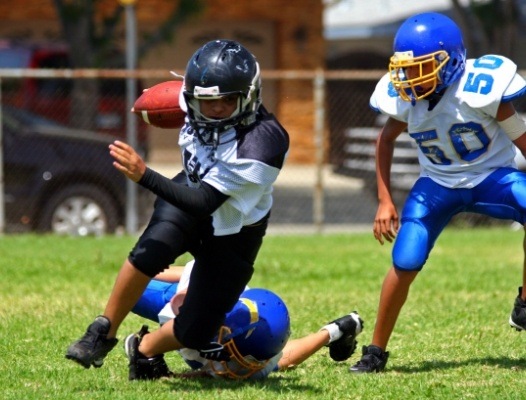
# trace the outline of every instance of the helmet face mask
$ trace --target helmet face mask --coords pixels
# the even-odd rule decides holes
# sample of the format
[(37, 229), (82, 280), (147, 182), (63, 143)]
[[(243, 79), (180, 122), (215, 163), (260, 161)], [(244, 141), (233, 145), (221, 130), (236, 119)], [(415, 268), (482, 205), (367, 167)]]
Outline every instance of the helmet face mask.
[(410, 17), (400, 26), (395, 37), (393, 46), (394, 54), (390, 60), (389, 67), (391, 83), (398, 92), (402, 100), (414, 103), (434, 93), (439, 93), (452, 84), (459, 80), (465, 70), (466, 53), (460, 28), (450, 18), (438, 13), (422, 13)]
[(232, 334), (228, 327), (222, 326), (219, 333), (218, 342), (221, 343), (231, 356), (231, 360), (227, 362), (223, 361), (218, 364), (214, 363), (211, 366), (216, 375), (231, 379), (246, 379), (263, 368), (268, 364), (269, 360), (258, 360), (251, 356), (243, 356), (237, 348), (233, 339), (226, 339)]
[(412, 52), (397, 52), (391, 57), (389, 67), (391, 82), (403, 100), (408, 101), (414, 101), (422, 99), (434, 92), (441, 83), (441, 71), (450, 59), (449, 55), (444, 51), (439, 51), (432, 53), (417, 57), (413, 57)]
[(286, 306), (279, 296), (269, 290), (256, 288), (245, 290), (232, 310), (227, 314), (224, 324), (220, 330), (217, 341), (222, 344), (231, 356), (231, 360), (227, 362), (214, 363), (213, 370), (218, 375), (233, 379), (245, 379), (264, 368), (271, 358), (279, 354), (285, 345), (290, 334), (290, 319)]
[[(202, 129), (220, 132), (238, 124), (249, 125), (255, 121), (255, 115), (261, 103), (261, 82), (259, 65), (253, 55), (237, 42), (229, 40), (215, 40), (206, 44), (196, 51), (189, 61), (186, 69), (183, 96), (187, 109), (190, 124), (198, 131)], [(203, 114), (200, 101), (215, 100), (238, 94), (238, 104), (235, 110), (230, 116), (220, 119), (210, 118)]]
[[(231, 125), (234, 118), (240, 114), (241, 104), (241, 95), (238, 93), (229, 93), (224, 95), (210, 96), (208, 95), (204, 98), (202, 94), (195, 95), (187, 101), (188, 106), (192, 111), (195, 120), (199, 120), (195, 123), (199, 125), (202, 121), (202, 127), (225, 126), (229, 123)], [(216, 117), (211, 117), (207, 116), (207, 103), (212, 103), (215, 101), (225, 102), (222, 107), (228, 110), (234, 107), (233, 111), (228, 116)], [(198, 90), (202, 88), (197, 87)]]

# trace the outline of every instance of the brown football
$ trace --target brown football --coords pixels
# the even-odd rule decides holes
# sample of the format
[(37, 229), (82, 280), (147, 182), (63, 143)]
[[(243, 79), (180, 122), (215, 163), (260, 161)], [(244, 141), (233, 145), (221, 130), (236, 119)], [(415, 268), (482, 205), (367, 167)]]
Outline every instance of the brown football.
[(131, 111), (148, 124), (161, 128), (180, 128), (184, 125), (185, 113), (181, 108), (179, 104), (179, 96), (183, 82), (178, 80), (173, 80), (160, 83), (151, 87), (143, 92), (141, 96), (136, 100)]

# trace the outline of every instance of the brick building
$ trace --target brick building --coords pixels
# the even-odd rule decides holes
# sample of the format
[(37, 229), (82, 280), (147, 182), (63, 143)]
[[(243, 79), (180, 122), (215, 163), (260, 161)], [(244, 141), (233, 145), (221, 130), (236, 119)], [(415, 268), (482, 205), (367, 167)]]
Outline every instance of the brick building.
[[(239, 40), (256, 55), (265, 74), (265, 70), (313, 70), (324, 67), (325, 47), (323, 36), (323, 0), (304, 0), (296, 2), (285, 2), (278, 0), (267, 0), (260, 2), (221, 0), (207, 0), (203, 13), (176, 29), (173, 42), (157, 46), (139, 61), (139, 68), (183, 71), (188, 57), (205, 41), (220, 37)], [(315, 152), (312, 83), (308, 80), (264, 80), (263, 96), (268, 108), (278, 116), (291, 135), (291, 149), (289, 161), (295, 163), (308, 163), (313, 161)], [(46, 41), (60, 40), (61, 34), (56, 11), (53, 0), (19, 0), (15, 2), (0, 2), (0, 38)], [(138, 36), (153, 31), (162, 21), (162, 16), (168, 16), (179, 3), (173, 0), (135, 0)], [(170, 148), (174, 143), (174, 136), (152, 130), (152, 148)], [(103, 0), (97, 3), (97, 17), (100, 21), (105, 16), (111, 15), (116, 7), (120, 6), (118, 0)], [(124, 44), (124, 23), (120, 35)]]

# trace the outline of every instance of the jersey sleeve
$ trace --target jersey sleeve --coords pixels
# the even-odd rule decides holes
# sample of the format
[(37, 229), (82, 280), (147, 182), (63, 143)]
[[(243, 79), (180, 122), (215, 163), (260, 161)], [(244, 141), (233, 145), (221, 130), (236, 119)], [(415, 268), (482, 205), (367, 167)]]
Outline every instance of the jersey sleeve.
[[(237, 146), (233, 147), (218, 148), (218, 161), (203, 179), (207, 183), (229, 197), (224, 207), (218, 210), (224, 212), (228, 205), (244, 214), (248, 213), (257, 206), (262, 207), (261, 200), (271, 191), (272, 184), (276, 181), (288, 153), (289, 143), (288, 134), (275, 119), (270, 116), (247, 132), (242, 133)], [(266, 208), (271, 204), (265, 204)]]
[[(180, 292), (187, 289), (189, 284), (190, 275), (194, 265), (194, 260), (190, 260), (185, 266), (177, 287), (176, 293)], [(160, 325), (162, 325), (172, 319), (176, 317), (174, 313), (170, 302), (167, 302), (158, 314), (158, 318)]]
[(212, 186), (229, 197), (227, 201), (231, 206), (245, 214), (249, 213), (260, 201), (264, 194), (268, 191), (279, 175), (280, 170), (276, 168), (260, 162), (252, 160), (238, 160), (234, 167), (232, 164), (229, 169), (217, 169), (217, 176), (212, 170), (203, 180)]
[(474, 109), (477, 109), (492, 117), (496, 117), (497, 111), (501, 102), (511, 101), (518, 97), (523, 95), (526, 91), (526, 83), (523, 78), (517, 74), (517, 65), (512, 61), (505, 57), (497, 55), (486, 55), (476, 59), (469, 59), (466, 63), (466, 70), (461, 79), (458, 88), (457, 95), (461, 102), (465, 103)]
[(370, 107), (375, 111), (386, 115), (403, 122), (407, 122), (411, 104), (401, 99), (391, 82), (389, 77), (389, 73), (386, 73), (377, 84), (369, 102)]
[[(232, 128), (221, 135), (221, 141), (215, 150), (202, 146), (196, 146), (192, 143), (179, 140), (180, 145), (184, 147), (183, 152), (187, 171), (200, 167), (199, 180), (213, 188), (228, 198), (212, 213), (214, 235), (220, 236), (238, 233), (242, 228), (260, 221), (268, 215), (273, 202), (272, 196), (273, 184), (276, 180), (287, 156), (289, 147), (289, 138), (288, 134), (271, 114), (264, 116), (255, 123), (247, 127), (240, 127)], [(189, 165), (195, 161), (194, 168)]]
[(162, 325), (176, 317), (171, 306), (171, 302), (167, 302), (158, 314), (158, 320), (160, 325)]
[(501, 100), (504, 102), (514, 101), (513, 100), (526, 94), (526, 82), (523, 77), (516, 73), (507, 88)]

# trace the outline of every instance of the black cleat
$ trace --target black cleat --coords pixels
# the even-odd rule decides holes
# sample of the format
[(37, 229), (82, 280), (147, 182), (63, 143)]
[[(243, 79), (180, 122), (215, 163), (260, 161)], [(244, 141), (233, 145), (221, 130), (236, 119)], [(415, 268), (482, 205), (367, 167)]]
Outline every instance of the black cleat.
[(350, 314), (330, 322), (336, 324), (342, 333), (341, 337), (328, 345), (330, 357), (335, 361), (346, 361), (354, 352), (357, 345), (356, 337), (362, 332), (364, 324), (362, 319), (361, 319), (356, 311), (355, 311)]
[(522, 287), (518, 287), (518, 295), (514, 302), (514, 306), (511, 313), (509, 320), (510, 326), (518, 331), (526, 330), (526, 301), (522, 300), (521, 296), (522, 294)]
[(379, 372), (383, 371), (386, 365), (389, 356), (389, 352), (384, 352), (380, 347), (372, 345), (367, 346), (363, 346), (362, 351), (362, 357), (360, 361), (350, 368), (350, 372), (357, 373), (368, 373)]
[(99, 368), (103, 365), (104, 359), (109, 352), (114, 348), (118, 341), (118, 338), (106, 338), (111, 325), (110, 321), (105, 316), (97, 316), (93, 323), (89, 325), (85, 334), (78, 340), (70, 345), (67, 350), (65, 357), (74, 361), (86, 368), (94, 367)]
[(141, 329), (138, 333), (131, 334), (125, 339), (124, 348), (126, 354), (129, 360), (129, 380), (156, 380), (165, 377), (173, 376), (173, 373), (169, 369), (162, 354), (151, 357), (150, 358), (143, 355), (138, 349), (141, 341), (144, 336), (149, 333), (147, 325), (143, 325)]

